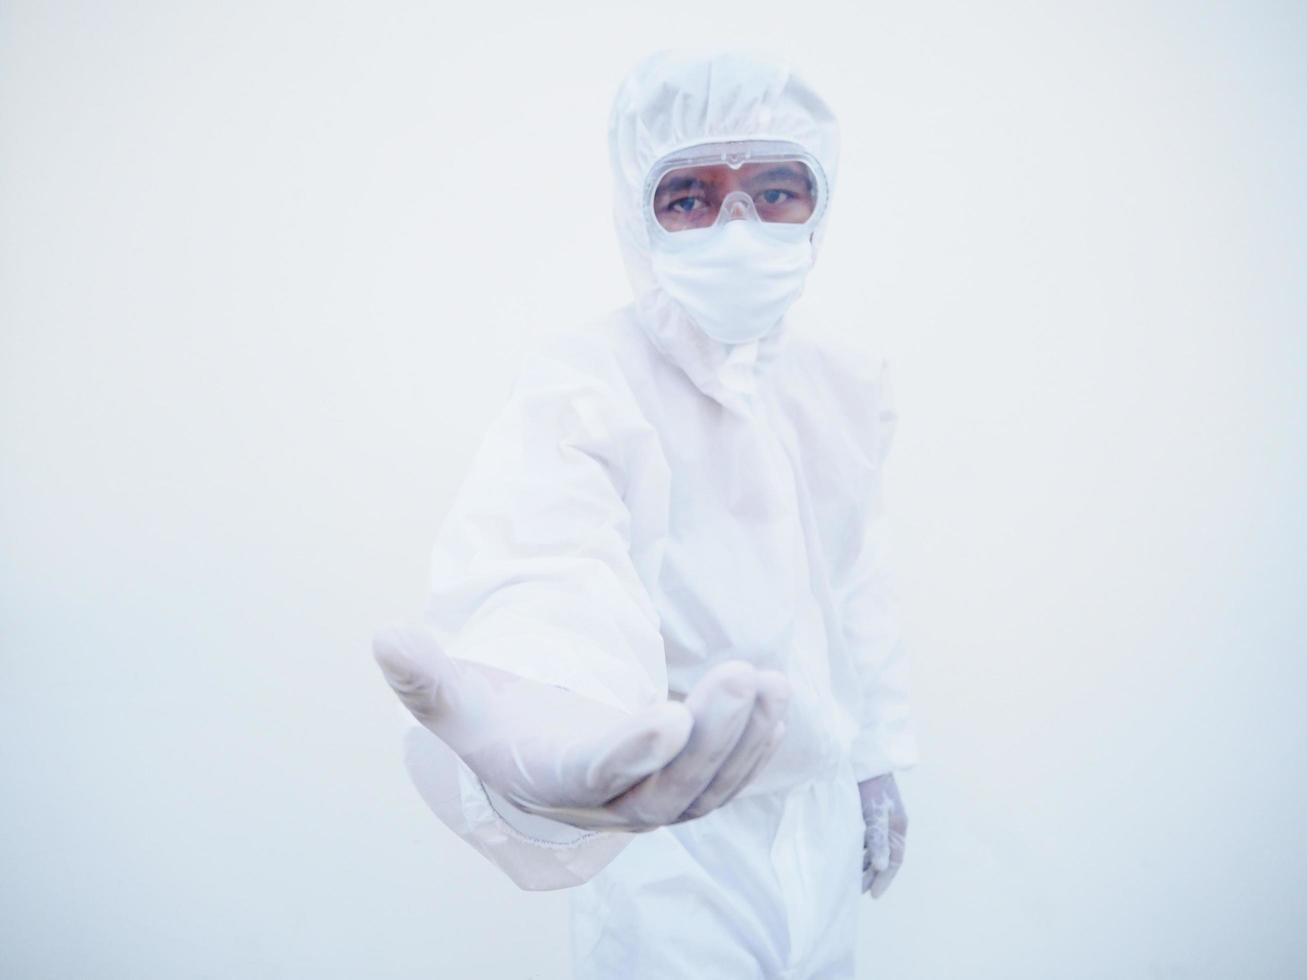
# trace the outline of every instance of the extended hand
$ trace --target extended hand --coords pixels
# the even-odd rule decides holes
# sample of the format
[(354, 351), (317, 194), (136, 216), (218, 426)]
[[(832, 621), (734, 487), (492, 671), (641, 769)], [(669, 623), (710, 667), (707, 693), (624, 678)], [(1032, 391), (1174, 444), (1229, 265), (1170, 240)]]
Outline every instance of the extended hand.
[(682, 702), (667, 701), (631, 715), (568, 690), (483, 665), (447, 657), (428, 631), (418, 627), (385, 630), (374, 637), (374, 656), (394, 691), (418, 721), (443, 740), (481, 779), (521, 809), (583, 828), (641, 831), (702, 816), (730, 800), (768, 760), (783, 736), (789, 686), (782, 674), (729, 660), (704, 674)]
[(887, 890), (903, 861), (908, 820), (893, 774), (886, 774), (859, 783), (859, 789), (865, 826), (863, 868), (863, 892), (869, 892), (873, 898), (878, 898)]

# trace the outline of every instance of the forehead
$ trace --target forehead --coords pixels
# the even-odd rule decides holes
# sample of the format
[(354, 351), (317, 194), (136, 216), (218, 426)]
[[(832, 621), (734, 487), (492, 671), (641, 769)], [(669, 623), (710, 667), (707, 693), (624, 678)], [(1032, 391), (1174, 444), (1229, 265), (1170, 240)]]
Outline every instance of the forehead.
[(810, 170), (801, 160), (748, 163), (733, 168), (725, 164), (712, 164), (679, 168), (668, 171), (659, 181), (659, 190), (672, 186), (684, 187), (699, 184), (711, 186), (764, 180), (807, 182), (811, 180)]

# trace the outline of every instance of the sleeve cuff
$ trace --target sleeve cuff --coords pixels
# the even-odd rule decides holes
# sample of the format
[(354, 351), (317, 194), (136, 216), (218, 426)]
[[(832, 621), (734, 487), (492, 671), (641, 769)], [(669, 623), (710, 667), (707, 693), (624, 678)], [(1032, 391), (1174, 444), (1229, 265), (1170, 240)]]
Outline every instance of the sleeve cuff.
[(459, 836), (469, 843), (525, 890), (549, 890), (573, 887), (588, 881), (620, 853), (635, 836), (629, 833), (586, 830), (521, 810), (486, 785), (441, 740), (421, 726), (411, 726), (405, 734), (404, 759), (410, 778), (429, 808)]
[(888, 735), (872, 730), (861, 733), (854, 741), (851, 751), (851, 765), (858, 783), (888, 773), (908, 770), (919, 763), (919, 754), (915, 736), (910, 731)]

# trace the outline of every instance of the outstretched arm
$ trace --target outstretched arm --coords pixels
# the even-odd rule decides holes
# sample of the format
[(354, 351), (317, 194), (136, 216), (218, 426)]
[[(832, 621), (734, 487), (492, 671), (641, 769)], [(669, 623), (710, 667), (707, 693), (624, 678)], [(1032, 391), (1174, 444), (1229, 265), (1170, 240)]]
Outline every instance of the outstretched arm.
[(699, 816), (729, 800), (758, 769), (775, 744), (789, 690), (783, 676), (736, 662), (709, 673), (682, 703), (669, 703), (659, 617), (645, 585), (665, 522), (666, 467), (655, 432), (602, 369), (572, 352), (554, 352), (528, 361), (505, 409), (490, 428), (437, 538), (432, 564), (432, 585), (424, 627), (379, 634), (374, 652), (388, 680), (420, 725), (408, 734), (406, 762), (415, 784), (436, 815), (527, 889), (567, 887), (589, 879), (629, 842), (631, 833)]

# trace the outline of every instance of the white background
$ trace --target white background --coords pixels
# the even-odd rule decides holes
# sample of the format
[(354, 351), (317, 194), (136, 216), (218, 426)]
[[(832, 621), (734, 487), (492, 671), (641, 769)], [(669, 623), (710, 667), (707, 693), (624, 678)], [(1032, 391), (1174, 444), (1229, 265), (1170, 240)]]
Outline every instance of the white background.
[(404, 718), (369, 656), (372, 629), (421, 612), (429, 546), (454, 490), (522, 355), (546, 336), (628, 299), (610, 220), (605, 124), (617, 80), (647, 50), (680, 42), (765, 45), (789, 53), (840, 113), (846, 141), (829, 237), (803, 303), (829, 333), (890, 355), (901, 422), (890, 466), (905, 626), (914, 650), (924, 765), (903, 780), (912, 819), (907, 866), (885, 900), (865, 903), (860, 975), (878, 978), (1283, 978), (1305, 974), (1307, 448), (1307, 15), (1298, 3), (713, 3), (694, 4), (5, 3), (0, 13), (0, 973), (8, 977), (562, 977), (568, 973), (564, 893), (524, 895), (434, 819), (408, 783), (399, 757)]

